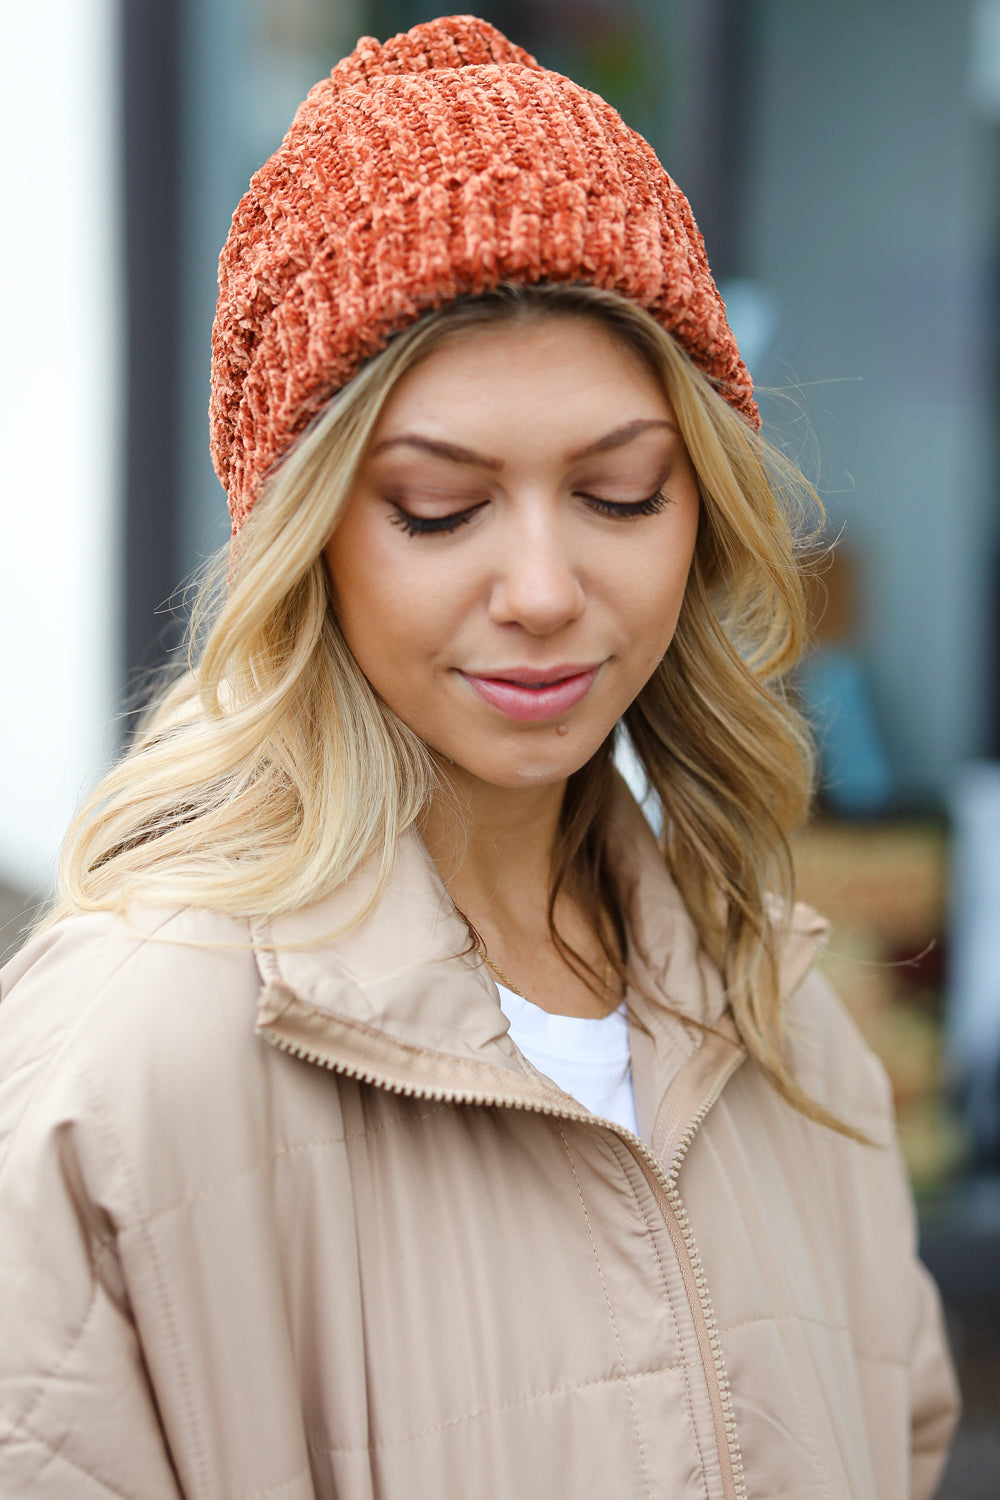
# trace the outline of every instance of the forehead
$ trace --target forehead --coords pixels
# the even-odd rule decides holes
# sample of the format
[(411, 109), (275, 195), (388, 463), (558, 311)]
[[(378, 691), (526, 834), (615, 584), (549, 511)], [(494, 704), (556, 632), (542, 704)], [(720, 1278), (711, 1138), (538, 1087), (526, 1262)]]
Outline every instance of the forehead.
[(598, 318), (577, 314), (550, 314), (456, 329), (399, 380), (385, 403), (373, 437), (374, 444), (414, 425), (444, 434), (444, 428), (466, 427), (502, 431), (508, 440), (515, 440), (526, 424), (536, 429), (540, 423), (614, 426), (619, 421), (672, 416), (669, 400), (661, 382), (643, 356)]

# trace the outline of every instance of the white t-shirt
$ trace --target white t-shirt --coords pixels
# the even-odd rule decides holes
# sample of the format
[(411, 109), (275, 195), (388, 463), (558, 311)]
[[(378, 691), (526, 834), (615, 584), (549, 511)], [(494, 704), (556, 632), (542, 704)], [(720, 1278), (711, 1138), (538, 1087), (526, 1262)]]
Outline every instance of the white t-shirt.
[(501, 1008), (509, 1022), (510, 1034), (518, 1049), (540, 1071), (594, 1114), (622, 1125), (639, 1135), (631, 1071), (627, 1010), (624, 1001), (616, 1010), (601, 1018), (576, 1017), (549, 1013), (498, 983)]

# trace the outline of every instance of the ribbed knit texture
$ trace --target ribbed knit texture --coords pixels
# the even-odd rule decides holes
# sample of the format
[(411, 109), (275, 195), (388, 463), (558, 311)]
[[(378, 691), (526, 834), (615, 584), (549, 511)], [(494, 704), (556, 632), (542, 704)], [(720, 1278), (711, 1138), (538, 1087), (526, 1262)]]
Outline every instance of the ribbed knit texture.
[(211, 441), (214, 464), (228, 495), (235, 534), (268, 471), (324, 403), (397, 333), (429, 309), (506, 282), (582, 282), (618, 291), (649, 311), (752, 425), (760, 426), (750, 378), (732, 335), (689, 204), (645, 143), (604, 100), (546, 69), (484, 21), (463, 16), (430, 21), (381, 45), (368, 37), (309, 92), (279, 150), (257, 171), (236, 211), (220, 260), (218, 302), (213, 335)]

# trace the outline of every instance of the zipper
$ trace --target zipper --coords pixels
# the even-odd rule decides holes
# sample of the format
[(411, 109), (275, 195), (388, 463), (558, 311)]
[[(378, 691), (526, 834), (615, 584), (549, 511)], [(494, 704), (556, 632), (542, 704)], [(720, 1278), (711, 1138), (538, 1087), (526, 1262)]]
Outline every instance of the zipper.
[[(665, 1217), (678, 1258), (695, 1322), (706, 1379), (710, 1368), (715, 1380), (707, 1379), (720, 1462), (725, 1451), (729, 1466), (722, 1464), (724, 1486), (731, 1500), (747, 1500), (746, 1482), (727, 1369), (709, 1288), (691, 1224), (677, 1185), (677, 1179), (686, 1154), (701, 1124), (737, 1065), (737, 1061), (720, 1077), (690, 1121), (676, 1144), (669, 1174), (663, 1179), (672, 1216)], [(656, 1158), (649, 1152), (653, 1165), (659, 1168)], [(701, 1313), (700, 1320), (695, 1311), (696, 1305)], [(683, 1249), (678, 1246), (678, 1235)]]
[(717, 1451), (726, 1500), (748, 1500), (728, 1376), (711, 1297), (691, 1225), (676, 1182), (687, 1151), (703, 1121), (743, 1056), (736, 1053), (675, 1143), (669, 1174), (664, 1172), (653, 1152), (636, 1136), (616, 1122), (587, 1112), (490, 1092), (420, 1086), (386, 1078), (372, 1070), (356, 1066), (287, 1037), (266, 1024), (258, 1024), (257, 1033), (277, 1049), (338, 1074), (400, 1096), (426, 1099), (436, 1102), (519, 1109), (600, 1126), (618, 1136), (641, 1168), (666, 1224), (680, 1268), (697, 1337), (712, 1412)]

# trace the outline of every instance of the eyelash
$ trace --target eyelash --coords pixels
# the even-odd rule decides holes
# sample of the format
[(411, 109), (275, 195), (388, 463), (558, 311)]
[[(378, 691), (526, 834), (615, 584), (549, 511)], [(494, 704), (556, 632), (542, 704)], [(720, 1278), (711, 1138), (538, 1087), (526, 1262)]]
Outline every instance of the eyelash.
[[(418, 536), (438, 534), (450, 534), (471, 521), (486, 502), (442, 517), (428, 518), (415, 516), (396, 506), (389, 519), (409, 536)], [(593, 509), (606, 517), (623, 520), (655, 514), (661, 511), (670, 502), (661, 489), (652, 495), (636, 502), (620, 503), (605, 500), (599, 497), (581, 493), (580, 497)]]
[(581, 496), (589, 505), (600, 513), (614, 518), (623, 519), (654, 514), (662, 511), (669, 501), (661, 488), (650, 496), (636, 502), (618, 503), (605, 500), (599, 497), (586, 494)]
[(409, 536), (438, 534), (442, 533), (449, 534), (471, 521), (486, 502), (442, 517), (429, 518), (417, 517), (396, 506), (389, 518), (393, 525), (397, 525)]

